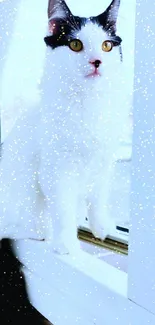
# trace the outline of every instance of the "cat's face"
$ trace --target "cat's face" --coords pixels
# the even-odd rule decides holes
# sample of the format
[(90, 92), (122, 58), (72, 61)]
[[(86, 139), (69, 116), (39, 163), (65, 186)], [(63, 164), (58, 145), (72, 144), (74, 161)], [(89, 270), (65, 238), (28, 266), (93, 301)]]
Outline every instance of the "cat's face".
[(86, 82), (93, 82), (101, 80), (104, 76), (104, 80), (109, 77), (111, 72), (115, 69), (117, 63), (120, 64), (122, 58), (121, 55), (121, 38), (116, 35), (116, 23), (120, 0), (113, 0), (109, 7), (100, 15), (96, 17), (86, 18), (81, 18), (73, 15), (63, 0), (49, 0), (48, 17), (49, 15), (49, 35), (45, 37), (45, 41), (49, 49), (52, 54), (51, 59), (53, 62), (53, 71), (58, 71), (62, 77), (70, 77), (74, 80), (83, 80)]

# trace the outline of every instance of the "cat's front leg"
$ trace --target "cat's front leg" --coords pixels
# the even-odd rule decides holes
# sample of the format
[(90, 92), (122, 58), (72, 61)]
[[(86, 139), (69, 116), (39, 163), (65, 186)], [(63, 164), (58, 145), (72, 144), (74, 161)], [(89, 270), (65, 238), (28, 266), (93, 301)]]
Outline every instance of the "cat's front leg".
[(92, 192), (90, 196), (89, 197), (90, 202), (89, 213), (89, 220), (90, 228), (95, 237), (99, 238), (103, 240), (116, 229), (116, 227), (114, 219), (110, 216), (109, 209), (109, 200), (112, 182), (114, 176), (115, 164), (113, 161), (110, 165), (110, 162), (104, 169), (99, 176), (101, 177), (96, 177), (94, 183)]
[(46, 200), (46, 218), (44, 222), (46, 230), (46, 238), (50, 243), (54, 252), (61, 254), (76, 254), (80, 249), (80, 243), (77, 237), (77, 220), (78, 198), (78, 189), (77, 180), (72, 173), (52, 171), (47, 167), (45, 174), (43, 168), (40, 173), (40, 184)]

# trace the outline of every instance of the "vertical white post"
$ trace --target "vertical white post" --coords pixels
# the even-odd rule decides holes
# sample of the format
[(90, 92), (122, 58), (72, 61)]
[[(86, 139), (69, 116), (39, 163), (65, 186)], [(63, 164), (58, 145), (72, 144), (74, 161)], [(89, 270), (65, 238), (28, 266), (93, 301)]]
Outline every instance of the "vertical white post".
[(136, 27), (135, 67), (134, 102), (133, 100), (134, 123), (133, 146), (133, 167), (131, 193), (131, 221), (129, 262), (129, 298), (138, 304), (152, 312), (155, 313), (155, 0), (137, 0)]

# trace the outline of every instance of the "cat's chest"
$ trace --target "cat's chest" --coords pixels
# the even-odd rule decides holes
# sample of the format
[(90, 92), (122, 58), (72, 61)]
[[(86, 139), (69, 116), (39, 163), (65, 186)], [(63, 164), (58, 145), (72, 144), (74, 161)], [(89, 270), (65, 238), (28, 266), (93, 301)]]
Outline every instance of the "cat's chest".
[(103, 107), (102, 102), (98, 102), (95, 100), (90, 99), (86, 100), (79, 100), (75, 97), (70, 99), (69, 101), (65, 100), (63, 101), (63, 105), (55, 105), (53, 112), (53, 128), (54, 132), (65, 139), (69, 139), (70, 138), (76, 141), (86, 141), (91, 140), (91, 142), (96, 139), (100, 140), (102, 136), (103, 132), (104, 117), (103, 116)]
[(51, 123), (50, 119), (46, 119), (46, 120), (41, 129), (42, 131), (42, 156), (43, 160), (48, 161), (50, 165), (52, 160), (54, 165), (64, 162), (80, 164), (82, 163), (87, 164), (95, 157), (99, 155), (103, 154), (104, 148), (104, 143), (99, 140), (90, 130), (85, 124), (84, 126), (84, 122), (78, 115), (79, 121), (77, 118), (74, 120), (72, 115), (64, 118), (56, 119)]
[(99, 170), (100, 166), (104, 164), (104, 156), (105, 152), (97, 143), (89, 146), (84, 143), (76, 143), (61, 141), (56, 141), (51, 141), (43, 145), (41, 152), (41, 170), (44, 170), (45, 174), (47, 175), (51, 173), (51, 171), (55, 173), (55, 177), (59, 177), (61, 173), (67, 172), (73, 172), (73, 174), (78, 176), (83, 175), (82, 177), (86, 178), (95, 173)]
[[(86, 96), (79, 95), (81, 96), (73, 96), (60, 98), (53, 101), (47, 106), (46, 112), (44, 111), (42, 132), (45, 145), (50, 142), (50, 146), (49, 150), (53, 150), (56, 152), (71, 152), (77, 155), (91, 157), (101, 150), (102, 152), (108, 146), (108, 142), (113, 140), (114, 129), (114, 125), (116, 121), (116, 109), (112, 107), (115, 105), (111, 102), (105, 101), (102, 94), (93, 96), (89, 94)], [(114, 137), (116, 137), (115, 133)]]

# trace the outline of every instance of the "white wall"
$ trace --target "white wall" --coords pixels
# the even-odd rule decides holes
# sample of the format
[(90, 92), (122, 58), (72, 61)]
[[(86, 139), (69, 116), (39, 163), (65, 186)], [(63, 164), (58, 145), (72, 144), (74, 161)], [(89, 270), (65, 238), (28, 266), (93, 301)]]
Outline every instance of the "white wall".
[[(5, 58), (3, 61), (4, 68), (1, 77), (1, 84), (0, 97), (2, 108), (2, 138), (4, 139), (7, 133), (21, 110), (25, 108), (29, 102), (34, 102), (38, 101), (37, 86), (41, 75), (41, 71), (45, 53), (45, 48), (43, 40), (46, 28), (46, 14), (47, 6), (46, 1), (40, 1), (41, 6), (37, 4), (40, 2), (36, 0), (10, 0), (6, 0), (3, 7), (3, 11), (5, 14), (5, 18), (7, 18), (5, 6), (7, 6), (9, 1), (13, 11), (15, 11), (13, 24), (10, 24), (9, 33), (9, 38), (4, 32), (3, 38), (6, 45)], [(3, 23), (5, 24), (4, 18)]]
[(129, 273), (130, 271), (129, 286), (129, 298), (137, 304), (141, 306), (155, 315), (155, 19), (155, 1), (145, 0), (137, 0), (136, 35), (135, 78), (134, 87), (136, 91), (134, 93), (134, 122), (133, 145), (133, 164), (131, 180), (131, 214), (132, 226), (130, 232)]

